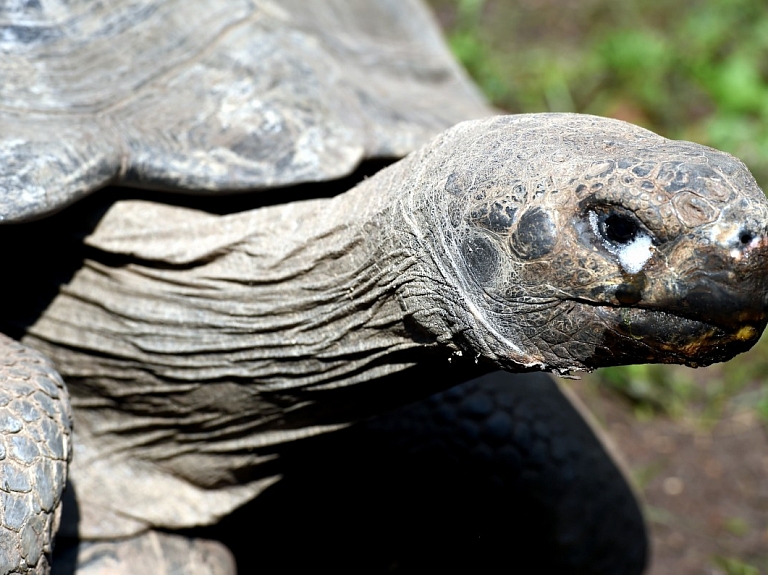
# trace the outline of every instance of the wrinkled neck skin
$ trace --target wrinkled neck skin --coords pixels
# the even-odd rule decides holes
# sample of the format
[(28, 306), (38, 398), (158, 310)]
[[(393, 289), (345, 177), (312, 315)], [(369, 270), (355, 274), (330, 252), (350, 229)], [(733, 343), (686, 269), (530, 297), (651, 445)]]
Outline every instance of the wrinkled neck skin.
[[(562, 372), (635, 362), (670, 361), (693, 364), (727, 359), (753, 344), (766, 323), (768, 289), (763, 267), (768, 251), (768, 205), (752, 177), (737, 159), (695, 144), (670, 141), (630, 124), (588, 116), (547, 114), (504, 117), (457, 125), (420, 150), (337, 198), (279, 205), (221, 217), (147, 202), (117, 202), (86, 241), (96, 252), (31, 329), (29, 338), (55, 359), (66, 377), (80, 379), (88, 399), (133, 395), (121, 408), (141, 412), (148, 396), (169, 402), (164, 382), (189, 385), (188, 395), (208, 396), (211, 382), (239, 389), (218, 402), (226, 412), (234, 397), (249, 396), (256, 412), (270, 411), (269, 422), (283, 421), (285, 410), (309, 399), (305, 393), (344, 388), (426, 362), (487, 362), (514, 371), (548, 369)], [(623, 240), (610, 230), (613, 220), (633, 227), (632, 238)]]
[[(96, 251), (31, 330), (27, 339), (77, 349), (87, 354), (104, 354), (106, 358), (90, 357), (85, 363), (103, 363), (101, 375), (120, 378), (119, 373), (109, 373), (112, 362), (126, 362), (161, 379), (192, 382), (232, 377), (250, 383), (262, 393), (292, 388), (329, 389), (367, 380), (412, 366), (411, 349), (446, 362), (456, 347), (451, 345), (453, 327), (436, 305), (447, 307), (461, 295), (447, 282), (436, 290), (432, 277), (437, 266), (426, 253), (418, 225), (406, 215), (407, 205), (400, 201), (403, 166), (396, 166), (337, 198), (282, 205), (226, 216), (214, 216), (191, 210), (138, 201), (117, 202), (85, 242)], [(93, 371), (66, 360), (69, 350), (51, 354), (63, 356), (64, 370), (71, 377), (93, 377)]]
[[(514, 192), (515, 180), (524, 178), (527, 166), (522, 162), (511, 160), (502, 165), (484, 165), (481, 155), (474, 162), (455, 148), (455, 141), (443, 134), (429, 146), (411, 155), (399, 164), (404, 177), (394, 201), (393, 229), (398, 236), (398, 243), (417, 260), (416, 271), (398, 291), (398, 298), (407, 316), (433, 339), (457, 356), (468, 356), (476, 363), (486, 363), (513, 372), (544, 370), (567, 372), (585, 367), (561, 350), (551, 349), (544, 326), (560, 314), (559, 301), (548, 287), (550, 272), (543, 268), (533, 282), (516, 284), (526, 263), (514, 257), (499, 257), (471, 222), (478, 204), (486, 216), (500, 204), (492, 198), (495, 193), (517, 207), (509, 198)], [(482, 190), (481, 180), (497, 170), (508, 178), (495, 185), (490, 194), (470, 192), (475, 186)], [(570, 340), (578, 340), (578, 333), (568, 333)], [(537, 199), (530, 198), (530, 204), (534, 210)], [(503, 218), (512, 219), (512, 214), (504, 213)]]
[[(117, 202), (86, 240), (91, 256), (29, 330), (24, 341), (50, 356), (68, 383), (76, 413), (76, 451), (72, 475), (81, 511), (80, 535), (89, 537), (122, 536), (156, 525), (179, 527), (212, 521), (257, 494), (279, 470), (269, 463), (287, 442), (338, 428), (358, 419), (418, 399), (490, 369), (456, 353), (451, 330), (457, 328), (437, 306), (460, 297), (452, 285), (436, 290), (432, 278), (436, 265), (422, 251), (418, 228), (403, 223), (405, 205), (396, 200), (402, 193), (419, 193), (400, 186), (412, 164), (396, 165), (337, 198), (294, 203), (223, 216), (140, 201)], [(176, 493), (177, 510), (172, 518), (148, 495), (162, 490)], [(133, 476), (129, 484), (105, 492), (113, 474)]]
[[(50, 356), (68, 383), (75, 412), (75, 456), (71, 475), (81, 517), (76, 531), (82, 537), (122, 537), (155, 526), (178, 528), (215, 521), (268, 486), (280, 471), (275, 456), (291, 441), (340, 428), (353, 421), (420, 398), (489, 369), (455, 353), (448, 334), (431, 319), (422, 326), (422, 319), (445, 314), (417, 306), (434, 304), (435, 287), (427, 281), (434, 268), (419, 250), (420, 242), (413, 229), (402, 226), (402, 205), (393, 199), (402, 193), (403, 166), (396, 165), (335, 199), (292, 203), (224, 216), (141, 201), (117, 202), (86, 240), (91, 256), (28, 331), (24, 341)], [(166, 498), (158, 504), (157, 493), (175, 493), (172, 513)], [(455, 290), (446, 288), (444, 296), (455, 299)], [(132, 477), (130, 481), (113, 482), (112, 477)]]
[[(528, 353), (520, 343), (499, 332), (487, 320), (473, 294), (477, 292), (476, 276), (461, 257), (460, 245), (465, 235), (450, 222), (463, 218), (462, 208), (446, 201), (441, 185), (445, 178), (432, 179), (429, 157), (433, 152), (432, 147), (415, 153), (398, 165), (405, 175), (398, 194), (393, 197), (392, 229), (401, 248), (415, 260), (414, 271), (398, 291), (397, 297), (407, 317), (433, 340), (459, 357), (469, 354), (475, 363), (489, 361), (508, 370), (522, 371), (547, 368), (538, 356)], [(431, 180), (434, 184), (428, 187), (418, 185)]]

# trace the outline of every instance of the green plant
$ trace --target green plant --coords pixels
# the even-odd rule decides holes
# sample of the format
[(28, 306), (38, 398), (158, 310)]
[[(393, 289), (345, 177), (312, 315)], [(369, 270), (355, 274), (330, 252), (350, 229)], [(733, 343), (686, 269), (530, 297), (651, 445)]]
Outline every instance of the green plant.
[[(509, 0), (432, 0), (443, 13), (449, 13), (449, 34), (452, 48), (494, 104), (511, 112), (574, 111), (623, 117), (668, 136), (695, 140), (735, 153), (750, 166), (760, 182), (768, 184), (768, 168), (763, 160), (768, 153), (768, 14), (761, 0), (689, 0), (673, 4), (656, 0), (629, 0), (620, 3), (594, 0), (578, 11), (534, 5), (528, 10)], [(583, 29), (571, 26), (569, 20), (581, 16)], [(536, 28), (546, 40), (537, 40), (529, 29)]]
[(725, 571), (726, 575), (760, 575), (760, 572), (758, 568), (733, 558), (715, 557), (713, 563)]

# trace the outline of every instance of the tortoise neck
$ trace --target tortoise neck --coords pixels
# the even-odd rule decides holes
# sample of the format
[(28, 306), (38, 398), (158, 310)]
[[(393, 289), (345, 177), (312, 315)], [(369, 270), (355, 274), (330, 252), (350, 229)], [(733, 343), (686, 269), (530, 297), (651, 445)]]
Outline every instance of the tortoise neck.
[[(414, 323), (414, 314), (403, 307), (403, 293), (419, 288), (413, 278), (423, 271), (406, 237), (394, 232), (398, 221), (389, 195), (397, 193), (373, 179), (337, 198), (274, 206), (223, 217), (147, 202), (117, 202), (86, 240), (93, 254), (27, 332), (27, 341), (52, 358), (70, 386), (80, 444), (86, 446), (93, 461), (108, 460), (115, 451), (124, 454), (127, 461), (150, 462), (164, 478), (179, 478), (206, 489), (239, 483), (243, 477), (262, 475), (263, 458), (293, 439), (324, 432), (456, 382), (456, 378), (478, 368), (470, 361), (463, 371), (438, 353), (425, 357), (424, 348), (445, 349)], [(418, 376), (398, 375), (418, 362)]]
[(399, 352), (431, 343), (410, 326), (397, 295), (411, 279), (415, 260), (386, 227), (393, 221), (388, 194), (370, 180), (348, 193), (329, 200), (315, 200), (275, 206), (223, 217), (142, 201), (117, 202), (86, 241), (94, 254), (28, 332), (58, 362), (66, 377), (81, 378), (98, 372), (100, 381), (125, 379), (125, 364), (134, 365), (141, 378), (195, 382), (233, 378), (252, 382), (260, 391), (306, 386), (342, 386), (410, 367)]

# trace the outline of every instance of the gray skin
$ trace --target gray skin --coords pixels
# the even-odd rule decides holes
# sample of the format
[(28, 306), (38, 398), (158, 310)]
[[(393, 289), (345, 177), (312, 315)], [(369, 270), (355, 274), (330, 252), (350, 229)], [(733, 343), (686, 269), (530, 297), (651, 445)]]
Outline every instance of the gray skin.
[(71, 415), (67, 393), (62, 380), (49, 361), (40, 354), (0, 334), (0, 466), (0, 573), (29, 573), (42, 574), (48, 572), (53, 536), (57, 530), (61, 512), (60, 502), (65, 481), (67, 464), (71, 453)]
[[(212, 522), (258, 494), (277, 478), (268, 472), (277, 447), (294, 440), (342, 427), (388, 396), (373, 381), (418, 364), (428, 371), (452, 363), (457, 378), (495, 366), (511, 371), (550, 370), (562, 373), (636, 362), (671, 362), (699, 365), (725, 360), (755, 344), (765, 325), (768, 293), (768, 203), (744, 166), (732, 156), (695, 144), (670, 141), (628, 123), (582, 115), (547, 114), (502, 117), (460, 124), (415, 153), (338, 197), (274, 206), (223, 216), (145, 201), (119, 201), (111, 207), (85, 241), (89, 254), (75, 275), (30, 328), (22, 341), (49, 355), (67, 381), (75, 412), (75, 456), (70, 473), (80, 512), (79, 535), (86, 538), (125, 537), (154, 527), (177, 528)], [(634, 260), (620, 254), (634, 244)]]
[[(88, 257), (51, 303), (25, 330), (23, 341), (49, 355), (70, 386), (76, 427), (71, 482), (80, 517), (63, 528), (82, 538), (107, 539), (141, 534), (125, 557), (162, 549), (168, 565), (189, 554), (186, 542), (151, 532), (214, 522), (276, 481), (272, 463), (281, 445), (342, 427), (394, 400), (376, 381), (417, 365), (427, 371), (451, 367), (444, 386), (497, 366), (511, 371), (552, 370), (561, 373), (623, 363), (658, 361), (700, 365), (729, 358), (753, 345), (765, 326), (768, 205), (744, 165), (729, 156), (694, 144), (671, 142), (629, 124), (587, 116), (533, 115), (462, 124), (340, 197), (287, 204), (223, 216), (147, 201), (116, 202), (85, 241)], [(235, 3), (223, 10), (218, 2), (112, 3), (107, 7), (83, 1), (4, 8), (2, 126), (0, 138), (0, 217), (14, 223), (42, 217), (109, 183), (204, 192), (256, 189), (341, 177), (365, 158), (402, 155), (453, 121), (489, 113), (476, 92), (454, 65), (420, 4), (402, 3), (323, 2)], [(43, 542), (32, 541), (24, 525), (0, 541), (0, 551), (22, 561), (6, 570), (45, 572), (49, 527), (40, 530)], [(63, 484), (58, 465), (26, 490), (4, 490), (3, 526), (32, 494), (48, 486), (43, 512), (55, 509)], [(46, 429), (43, 442), (66, 445), (67, 419), (59, 418), (60, 430)], [(2, 389), (23, 397), (31, 392), (7, 374)], [(5, 355), (19, 366), (24, 349), (11, 345)], [(222, 574), (231, 568), (226, 559), (213, 561)], [(372, 31), (368, 22), (390, 23)]]
[[(104, 4), (81, 0), (2, 3), (0, 13), (0, 223), (28, 222), (51, 214), (108, 184), (181, 191), (187, 194), (213, 194), (260, 190), (339, 178), (350, 174), (364, 159), (401, 157), (457, 121), (491, 114), (478, 91), (450, 55), (428, 10), (417, 0), (257, 0), (116, 0)], [(53, 508), (37, 506), (19, 520), (32, 497), (26, 483), (15, 483), (16, 467), (9, 467), (9, 487), (1, 486), (0, 573), (46, 571), (50, 550), (51, 518), (40, 524), (39, 511), (51, 512)], [(7, 319), (36, 298), (24, 283), (33, 267), (25, 262), (28, 245), (5, 233), (6, 257), (20, 259), (23, 265), (8, 267), (1, 293), (20, 292), (20, 297), (4, 298), (3, 331), (21, 334)], [(16, 344), (1, 348), (6, 362), (15, 366), (12, 372), (0, 371), (3, 389), (14, 396), (27, 397), (29, 384), (16, 381), (27, 354)], [(31, 476), (32, 489), (57, 509), (64, 478), (60, 466), (46, 467), (46, 473)], [(58, 442), (70, 433), (69, 421), (60, 418), (57, 432), (47, 428), (45, 441)], [(187, 554), (183, 543), (168, 546), (169, 565)], [(61, 384), (55, 372), (40, 392)], [(15, 419), (0, 431), (18, 435)], [(186, 524), (198, 511), (194, 505), (184, 510)], [(137, 553), (162, 547), (156, 538)], [(59, 396), (61, 414), (69, 410), (63, 394)], [(170, 498), (160, 498), (156, 506), (166, 509)], [(212, 514), (203, 510), (200, 520), (210, 522)], [(125, 481), (110, 479), (117, 492)], [(53, 232), (45, 231), (43, 242), (51, 242)], [(56, 282), (52, 268), (44, 280)]]

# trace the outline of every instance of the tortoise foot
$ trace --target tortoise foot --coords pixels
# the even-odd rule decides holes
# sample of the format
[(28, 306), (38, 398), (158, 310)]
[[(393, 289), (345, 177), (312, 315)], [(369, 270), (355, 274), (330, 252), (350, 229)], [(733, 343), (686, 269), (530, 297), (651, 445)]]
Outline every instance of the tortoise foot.
[(63, 550), (57, 554), (52, 575), (134, 575), (140, 573), (161, 573), (165, 575), (236, 575), (237, 571), (235, 562), (229, 550), (221, 543), (210, 540), (191, 538), (160, 532), (152, 531), (129, 539), (113, 541), (81, 542)]

